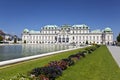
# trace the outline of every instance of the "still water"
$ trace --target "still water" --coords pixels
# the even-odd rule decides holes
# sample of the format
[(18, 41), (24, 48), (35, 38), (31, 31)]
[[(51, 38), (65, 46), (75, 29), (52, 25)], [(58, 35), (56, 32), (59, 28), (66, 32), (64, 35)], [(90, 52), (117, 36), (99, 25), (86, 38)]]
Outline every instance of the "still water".
[(0, 45), (0, 61), (2, 61), (14, 59), (23, 57), (35, 55), (42, 54), (44, 53), (57, 51), (62, 50), (73, 48), (75, 46), (65, 45), (51, 44), (38, 44), (40, 45), (32, 44), (25, 44), (21, 45)]

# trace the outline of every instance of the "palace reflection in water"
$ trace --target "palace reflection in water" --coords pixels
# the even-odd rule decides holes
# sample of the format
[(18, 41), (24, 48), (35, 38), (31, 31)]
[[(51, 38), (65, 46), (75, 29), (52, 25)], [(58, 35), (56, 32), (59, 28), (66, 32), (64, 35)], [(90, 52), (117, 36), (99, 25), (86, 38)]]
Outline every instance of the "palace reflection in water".
[(38, 44), (40, 45), (36, 44), (24, 44), (22, 45), (4, 45), (0, 46), (0, 61), (3, 61), (13, 59), (24, 57), (29, 56), (41, 54), (51, 52), (62, 50), (69, 49), (69, 48), (73, 48), (74, 46), (65, 45), (55, 44), (50, 44), (52, 45), (46, 44)]

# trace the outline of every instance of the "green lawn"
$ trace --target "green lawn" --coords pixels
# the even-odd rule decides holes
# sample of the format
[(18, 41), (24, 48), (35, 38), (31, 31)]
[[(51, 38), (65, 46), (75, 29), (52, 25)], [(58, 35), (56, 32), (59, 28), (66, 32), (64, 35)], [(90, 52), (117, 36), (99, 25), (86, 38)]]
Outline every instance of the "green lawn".
[(9, 66), (1, 67), (0, 68), (0, 80), (3, 79), (8, 80), (12, 77), (16, 75), (18, 73), (25, 73), (25, 74), (29, 71), (30, 71), (34, 68), (43, 66), (49, 62), (51, 61), (58, 60), (68, 57), (70, 54), (73, 54), (83, 49), (79, 49), (75, 50), (66, 52), (61, 53), (63, 54), (59, 53), (61, 54), (57, 54), (49, 56), (48, 56), (41, 58), (29, 61), (24, 62), (17, 64)]
[[(59, 80), (119, 80), (120, 78), (120, 69), (117, 65), (113, 59), (111, 55), (106, 47), (107, 46), (102, 46), (99, 48), (91, 54), (88, 55), (84, 58), (83, 58), (77, 62), (76, 63), (76, 64), (68, 68), (67, 70), (63, 71), (63, 75), (60, 77), (56, 79)], [(65, 52), (62, 54), (58, 54), (54, 55), (41, 58), (34, 60), (28, 61), (21, 63), (17, 64), (4, 68), (0, 67), (0, 80), (3, 78), (6, 80), (10, 80), (8, 79), (10, 78), (18, 73), (25, 73), (36, 67), (44, 66), (46, 64), (51, 61), (56, 60), (60, 60), (60, 59), (68, 57), (71, 54), (73, 54), (79, 51), (80, 50), (76, 50), (72, 51)]]
[(120, 69), (117, 65), (113, 59), (111, 55), (106, 47), (107, 46), (103, 46), (101, 47), (95, 51), (94, 50), (93, 54), (87, 55), (87, 57), (83, 59), (82, 60), (77, 62), (76, 65), (75, 65), (64, 71), (63, 75), (59, 78), (56, 80), (120, 80)]

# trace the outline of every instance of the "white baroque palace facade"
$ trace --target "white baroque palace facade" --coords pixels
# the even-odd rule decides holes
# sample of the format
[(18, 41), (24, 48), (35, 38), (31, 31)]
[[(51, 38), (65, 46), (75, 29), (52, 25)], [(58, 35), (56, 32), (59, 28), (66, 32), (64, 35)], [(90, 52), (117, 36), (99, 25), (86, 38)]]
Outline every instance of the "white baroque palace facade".
[(32, 44), (50, 43), (72, 43), (81, 44), (85, 44), (86, 42), (90, 44), (92, 43), (101, 44), (101, 43), (105, 44), (112, 43), (113, 41), (113, 33), (111, 29), (111, 28), (108, 27), (103, 30), (102, 31), (98, 29), (99, 30), (96, 30), (90, 31), (90, 29), (87, 25), (83, 24), (81, 25), (72, 25), (74, 26), (67, 25), (63, 25), (59, 27), (55, 25), (47, 25), (43, 27), (42, 27), (40, 31), (37, 31), (25, 29), (24, 30), (22, 34), (22, 41), (23, 43)]

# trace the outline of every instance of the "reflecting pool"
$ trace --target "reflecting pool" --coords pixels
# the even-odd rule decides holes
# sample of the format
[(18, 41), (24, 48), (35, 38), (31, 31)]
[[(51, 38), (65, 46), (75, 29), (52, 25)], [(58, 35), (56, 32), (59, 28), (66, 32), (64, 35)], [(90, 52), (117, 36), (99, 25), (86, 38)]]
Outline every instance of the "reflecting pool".
[(0, 45), (0, 61), (3, 61), (13, 59), (24, 57), (29, 56), (41, 54), (51, 52), (63, 50), (73, 48), (76, 46), (65, 45), (57, 44), (38, 44), (40, 45), (36, 44), (24, 44), (22, 45)]

